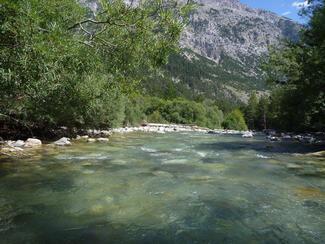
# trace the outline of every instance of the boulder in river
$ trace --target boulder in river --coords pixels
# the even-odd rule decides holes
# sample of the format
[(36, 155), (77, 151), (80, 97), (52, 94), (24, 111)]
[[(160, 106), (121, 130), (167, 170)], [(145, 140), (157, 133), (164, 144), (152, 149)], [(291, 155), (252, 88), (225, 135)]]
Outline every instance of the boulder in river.
[(41, 140), (33, 138), (30, 138), (26, 140), (25, 143), (24, 147), (28, 148), (41, 146), (42, 144)]
[(249, 131), (245, 132), (242, 136), (244, 138), (253, 138), (253, 132)]
[(70, 138), (62, 137), (64, 138), (59, 139), (59, 140), (54, 142), (54, 145), (59, 146), (67, 146), (71, 145)]
[(92, 138), (88, 138), (87, 141), (87, 142), (91, 143), (96, 142), (96, 139)]

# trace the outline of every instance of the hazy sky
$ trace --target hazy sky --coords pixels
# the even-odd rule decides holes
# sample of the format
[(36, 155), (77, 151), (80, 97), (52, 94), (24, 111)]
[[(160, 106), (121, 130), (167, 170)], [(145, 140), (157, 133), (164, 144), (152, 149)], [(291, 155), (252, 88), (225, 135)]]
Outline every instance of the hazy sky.
[(299, 10), (303, 7), (307, 5), (307, 1), (303, 0), (240, 0), (241, 2), (246, 4), (251, 7), (269, 10), (278, 14), (279, 15), (285, 16), (294, 20), (301, 23), (305, 23), (307, 18), (303, 18), (298, 15)]

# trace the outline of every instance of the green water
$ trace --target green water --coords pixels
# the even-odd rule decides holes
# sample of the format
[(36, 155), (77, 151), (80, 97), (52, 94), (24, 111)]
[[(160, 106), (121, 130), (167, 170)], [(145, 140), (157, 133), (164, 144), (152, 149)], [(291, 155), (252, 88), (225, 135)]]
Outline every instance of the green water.
[(46, 147), (33, 156), (20, 160), (0, 159), (0, 243), (296, 243), (325, 243), (325, 162), (319, 159), (294, 155), (294, 153), (316, 150), (310, 146), (292, 143), (267, 143), (264, 138), (244, 139), (238, 136), (221, 136), (193, 133), (177, 133), (175, 134), (140, 134), (114, 135), (109, 144), (93, 144), (79, 143), (67, 148), (55, 149)]

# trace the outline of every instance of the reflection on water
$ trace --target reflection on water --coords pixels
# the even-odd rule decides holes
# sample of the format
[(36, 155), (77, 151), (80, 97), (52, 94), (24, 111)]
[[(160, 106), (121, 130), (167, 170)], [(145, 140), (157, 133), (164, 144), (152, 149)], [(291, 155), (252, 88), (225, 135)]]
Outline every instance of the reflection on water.
[(234, 136), (220, 136), (191, 133), (157, 135), (143, 134), (115, 135), (109, 144), (78, 144), (68, 148), (56, 149), (46, 148), (37, 156), (15, 161), (3, 159), (0, 168), (0, 242), (9, 243), (196, 243), (325, 243), (325, 180), (324, 161), (292, 154), (315, 149), (295, 144), (268, 143), (261, 138), (247, 140)]

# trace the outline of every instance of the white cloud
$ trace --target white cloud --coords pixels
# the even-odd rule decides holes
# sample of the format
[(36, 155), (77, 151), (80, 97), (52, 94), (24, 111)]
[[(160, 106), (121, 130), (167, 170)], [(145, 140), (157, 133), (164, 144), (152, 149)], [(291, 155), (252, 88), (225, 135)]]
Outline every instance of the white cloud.
[(292, 3), (292, 6), (298, 9), (301, 9), (309, 6), (308, 0), (304, 0), (306, 1), (296, 1)]
[(282, 13), (282, 16), (286, 16), (291, 14), (291, 11), (287, 11), (287, 12)]

